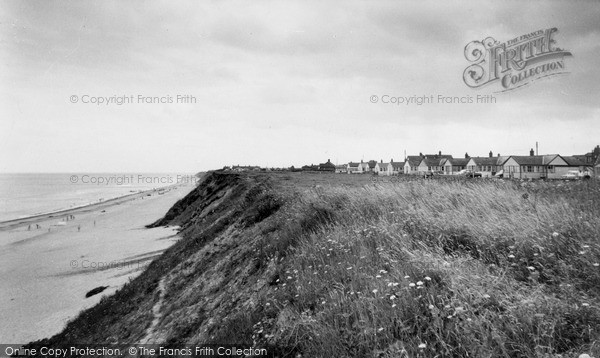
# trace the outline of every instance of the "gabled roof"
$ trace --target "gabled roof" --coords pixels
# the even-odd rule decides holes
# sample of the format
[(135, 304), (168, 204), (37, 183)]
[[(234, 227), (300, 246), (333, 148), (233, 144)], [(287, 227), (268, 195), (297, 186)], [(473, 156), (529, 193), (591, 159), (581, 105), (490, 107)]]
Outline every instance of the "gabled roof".
[(422, 162), (422, 163), (424, 162), (426, 166), (440, 166), (443, 160), (445, 161), (445, 159), (437, 158), (425, 158)]
[(469, 159), (471, 159), (477, 164), (475, 165), (492, 166), (498, 165), (498, 158), (496, 157), (472, 157)]
[(418, 164), (422, 161), (423, 157), (419, 156), (407, 156), (406, 161), (405, 163), (409, 163), (414, 165)]
[(496, 165), (502, 165), (511, 157), (509, 156), (499, 156), (497, 157), (497, 161)]
[(396, 169), (403, 168), (405, 163), (403, 162), (390, 162), (391, 165), (392, 163), (393, 168)]
[(444, 164), (449, 161), (453, 166), (467, 166), (465, 165), (469, 162), (470, 158), (449, 158), (444, 161)]
[(569, 166), (584, 166), (589, 165), (576, 156), (561, 156), (564, 160)]
[(523, 156), (513, 156), (509, 157), (512, 158), (520, 165), (546, 165), (549, 163), (559, 155), (555, 154), (553, 155), (545, 155)]
[(320, 162), (319, 167), (330, 167), (335, 168), (335, 165), (328, 160), (326, 163), (321, 163)]
[(360, 163), (350, 162), (348, 164), (349, 167), (358, 167)]
[(423, 157), (430, 159), (451, 159), (453, 158), (452, 155), (434, 154), (427, 154)]
[(368, 162), (369, 168), (373, 169), (377, 163), (376, 161), (372, 160)]

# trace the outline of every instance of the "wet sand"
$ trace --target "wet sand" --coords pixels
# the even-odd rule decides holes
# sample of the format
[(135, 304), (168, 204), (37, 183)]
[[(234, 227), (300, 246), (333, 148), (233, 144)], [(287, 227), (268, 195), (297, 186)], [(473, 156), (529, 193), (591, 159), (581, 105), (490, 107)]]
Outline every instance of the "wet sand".
[[(0, 318), (0, 344), (22, 344), (56, 334), (64, 328), (65, 324), (82, 310), (98, 303), (103, 296), (112, 294), (126, 282), (139, 274), (144, 267), (178, 239), (175, 227), (146, 229), (145, 226), (161, 218), (173, 204), (194, 188), (193, 184), (167, 188), (163, 194), (153, 191), (138, 193), (105, 202), (61, 212), (0, 223)], [(85, 298), (87, 292), (99, 286), (109, 286), (104, 292)], [(72, 214), (75, 219), (68, 219)]]

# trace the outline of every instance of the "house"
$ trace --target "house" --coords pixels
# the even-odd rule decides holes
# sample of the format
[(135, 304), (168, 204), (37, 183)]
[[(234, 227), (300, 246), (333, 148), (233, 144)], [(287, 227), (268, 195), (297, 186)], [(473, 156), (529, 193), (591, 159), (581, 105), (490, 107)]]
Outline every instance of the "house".
[(548, 167), (551, 162), (558, 163), (556, 160), (559, 155), (555, 154), (551, 155), (535, 155), (532, 148), (529, 156), (510, 156), (502, 165), (503, 174), (504, 178), (531, 179), (548, 178)]
[(329, 158), (328, 161), (325, 163), (320, 163), (317, 168), (317, 171), (326, 172), (335, 172), (336, 168), (336, 166), (332, 163), (331, 162)]
[(384, 163), (382, 159), (380, 162), (375, 164), (374, 171), (377, 175), (389, 175), (388, 172), (388, 166), (391, 164), (388, 162)]
[(361, 162), (359, 164), (357, 173), (367, 173), (370, 171), (368, 163), (363, 162), (363, 160), (361, 160)]
[(594, 168), (594, 171), (595, 177), (600, 178), (600, 156), (599, 156), (596, 161)]
[(338, 173), (346, 173), (347, 171), (347, 164), (345, 165), (336, 165), (335, 168), (335, 172)]
[(359, 171), (359, 167), (360, 163), (349, 162), (347, 165), (347, 173), (349, 174), (353, 174), (358, 172)]
[(394, 162), (393, 159), (391, 159), (390, 164), (390, 166), (388, 166), (388, 170), (391, 170), (388, 175), (397, 175), (403, 172), (404, 164), (404, 162)]
[(378, 163), (376, 163), (374, 171), (377, 175), (385, 175), (387, 176), (396, 175), (403, 171), (404, 162), (394, 162), (392, 158), (389, 162), (383, 162), (383, 160), (382, 160)]
[(587, 167), (586, 164), (575, 156), (561, 156), (557, 154), (547, 155), (535, 155), (532, 148), (529, 156), (511, 156), (502, 164), (504, 178), (531, 179), (559, 179), (569, 171), (572, 170), (582, 171)]
[(592, 167), (596, 162), (597, 164), (598, 157), (600, 157), (600, 145), (597, 145), (592, 151), (582, 155), (575, 155), (571, 156), (582, 162), (586, 165), (590, 167)]
[(470, 157), (466, 157), (468, 158), (454, 158), (444, 159), (442, 162), (442, 169), (444, 173), (444, 174), (451, 175), (456, 173), (462, 170), (466, 169), (468, 163), (470, 159)]
[(505, 157), (501, 157), (498, 154), (498, 157), (494, 157), (492, 151), (490, 151), (488, 157), (471, 157), (467, 163), (465, 167), (473, 172), (478, 172), (482, 174), (482, 177), (493, 177), (498, 171), (502, 170), (502, 166), (506, 160)]
[(422, 154), (418, 156), (406, 156), (403, 168), (404, 174), (417, 174), (418, 172), (418, 167), (421, 162), (423, 158)]
[(443, 166), (442, 165), (448, 158), (431, 158), (425, 157), (421, 162), (418, 167), (418, 172), (422, 173), (429, 172), (437, 172), (442, 171)]
[(453, 159), (452, 155), (443, 155), (441, 151), (437, 154), (427, 154), (423, 156), (423, 160), (419, 164), (417, 168), (420, 173), (430, 172), (435, 171), (440, 172), (438, 171), (443, 171), (443, 164), (449, 159)]
[(547, 173), (546, 177), (550, 179), (560, 179), (564, 175), (566, 175), (569, 171), (574, 170), (581, 171), (585, 170), (586, 166), (584, 162), (580, 160), (573, 156), (564, 156), (556, 155), (548, 164), (546, 168)]

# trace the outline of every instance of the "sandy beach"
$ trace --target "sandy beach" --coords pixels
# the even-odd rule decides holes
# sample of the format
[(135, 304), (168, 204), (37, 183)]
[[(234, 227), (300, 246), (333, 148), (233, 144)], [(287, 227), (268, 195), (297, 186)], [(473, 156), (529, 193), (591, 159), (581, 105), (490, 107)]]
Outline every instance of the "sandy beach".
[[(147, 191), (80, 208), (23, 219), (0, 222), (0, 305), (0, 343), (20, 344), (47, 337), (59, 332), (69, 320), (75, 317), (80, 311), (97, 303), (103, 296), (112, 294), (126, 282), (140, 273), (147, 264), (177, 240), (176, 227), (148, 229), (144, 227), (162, 217), (175, 202), (185, 196), (194, 186), (189, 184), (166, 188), (161, 195), (158, 191)], [(100, 286), (109, 286), (103, 292), (87, 298), (85, 293)]]

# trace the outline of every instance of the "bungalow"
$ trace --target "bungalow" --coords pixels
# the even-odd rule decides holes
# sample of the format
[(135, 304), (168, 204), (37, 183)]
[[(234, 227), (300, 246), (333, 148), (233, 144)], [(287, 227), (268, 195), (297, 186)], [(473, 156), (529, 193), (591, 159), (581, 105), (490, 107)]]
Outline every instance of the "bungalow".
[(498, 156), (499, 157), (493, 157), (493, 153), (490, 151), (488, 157), (470, 157), (466, 167), (473, 172), (478, 172), (482, 174), (482, 177), (493, 177), (498, 171), (502, 170), (502, 166), (507, 158)]
[(328, 159), (329, 160), (325, 163), (320, 163), (317, 168), (317, 171), (334, 172), (335, 172), (336, 168), (336, 166)]
[(389, 167), (390, 163), (383, 163), (383, 160), (379, 161), (381, 162), (375, 164), (374, 170), (375, 174), (380, 175), (389, 175), (388, 172), (388, 165)]
[(448, 159), (444, 159), (442, 162), (442, 169), (444, 173), (445, 174), (450, 175), (458, 172), (462, 170), (466, 169), (468, 163), (470, 159), (471, 158), (450, 158)]
[(418, 156), (406, 156), (403, 168), (404, 174), (418, 174), (418, 167), (421, 162), (423, 158), (422, 154)]
[(422, 173), (434, 171), (443, 171), (443, 165), (448, 159), (452, 159), (452, 155), (443, 155), (441, 151), (439, 151), (438, 154), (427, 154), (423, 156), (423, 160), (419, 163), (418, 168), (418, 172)]
[(404, 162), (394, 162), (392, 158), (390, 162), (390, 164), (392, 165), (388, 166), (388, 170), (391, 169), (391, 173), (387, 175), (397, 175), (403, 172), (404, 164)]
[(390, 162), (384, 163), (381, 159), (381, 163), (376, 163), (374, 171), (377, 175), (383, 175), (390, 176), (399, 174), (403, 169), (404, 163), (402, 162), (395, 162), (391, 158)]
[(528, 156), (511, 156), (502, 164), (503, 176), (506, 178), (530, 179), (548, 178), (548, 165), (552, 162), (556, 162), (558, 155), (533, 155), (533, 149)]
[(571, 157), (574, 157), (588, 166), (591, 167), (596, 163), (597, 163), (597, 158), (600, 157), (600, 145), (597, 145), (592, 151), (587, 153), (583, 155), (575, 155)]
[(586, 163), (574, 156), (561, 156), (557, 154), (549, 155), (533, 155), (533, 150), (530, 150), (530, 156), (510, 156), (503, 164), (504, 177), (509, 178), (539, 178), (558, 179), (572, 170), (582, 171), (589, 167)]
[(335, 168), (335, 172), (338, 173), (346, 173), (347, 171), (347, 165), (343, 165), (343, 164), (341, 165), (336, 165)]
[(450, 158), (431, 158), (425, 157), (421, 162), (418, 167), (418, 171), (421, 173), (437, 171), (442, 171), (443, 166), (442, 166), (445, 161)]
[(369, 173), (372, 171), (371, 166), (371, 162), (373, 162), (373, 169), (375, 169), (375, 164), (377, 163), (373, 160), (371, 160), (367, 163), (366, 163), (361, 160), (359, 164), (358, 165), (358, 169), (357, 173), (361, 173), (361, 174), (365, 173)]
[(349, 174), (353, 174), (358, 172), (359, 171), (359, 167), (360, 163), (349, 162), (347, 165), (347, 173)]

